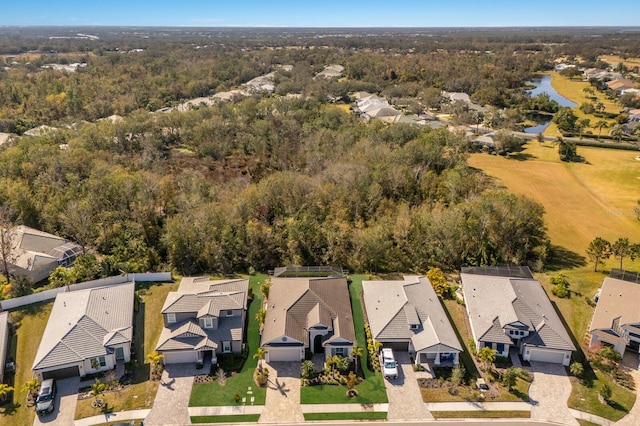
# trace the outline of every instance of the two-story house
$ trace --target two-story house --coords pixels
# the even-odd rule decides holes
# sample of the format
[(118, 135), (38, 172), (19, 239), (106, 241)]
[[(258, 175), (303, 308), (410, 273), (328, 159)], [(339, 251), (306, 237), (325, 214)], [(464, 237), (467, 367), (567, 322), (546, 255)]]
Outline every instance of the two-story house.
[(213, 363), (217, 363), (217, 354), (226, 353), (237, 353), (242, 350), (248, 291), (248, 279), (211, 281), (209, 277), (183, 278), (177, 291), (168, 294), (162, 309), (164, 325), (156, 350), (164, 356), (164, 364), (202, 362), (209, 360)]
[(478, 350), (484, 347), (489, 347), (497, 351), (497, 356), (509, 357), (510, 348), (515, 347), (525, 360), (558, 363), (568, 366), (575, 347), (569, 335), (541, 285), (532, 275), (528, 267), (497, 267), (487, 268), (462, 268), (461, 278), (463, 293), (474, 341)]

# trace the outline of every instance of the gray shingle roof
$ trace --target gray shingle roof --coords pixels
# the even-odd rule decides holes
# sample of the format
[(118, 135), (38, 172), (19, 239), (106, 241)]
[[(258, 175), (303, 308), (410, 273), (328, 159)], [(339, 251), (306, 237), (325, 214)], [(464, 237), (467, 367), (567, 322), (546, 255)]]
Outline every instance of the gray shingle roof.
[[(242, 341), (244, 324), (241, 316), (220, 316), (220, 312), (226, 310), (247, 309), (248, 280), (242, 279), (211, 281), (209, 277), (187, 277), (182, 280), (177, 292), (172, 292), (167, 295), (162, 313), (193, 313), (193, 318), (163, 328), (156, 350), (160, 351), (177, 350), (195, 350), (216, 349), (219, 341)], [(208, 316), (218, 316), (218, 329), (207, 329), (200, 326), (197, 319)]]
[[(616, 278), (606, 277), (603, 281), (598, 300), (588, 332), (598, 335), (601, 339), (612, 343), (619, 342), (625, 339), (623, 330), (633, 328), (635, 324), (640, 324), (640, 309), (637, 308), (640, 301), (640, 283), (637, 283)], [(618, 319), (618, 327), (614, 327), (614, 319)], [(637, 333), (637, 329), (632, 331)], [(597, 333), (601, 332), (605, 334)]]
[[(427, 278), (422, 276), (405, 276), (403, 281), (363, 281), (363, 297), (368, 319), (374, 339), (379, 341), (403, 339), (411, 340), (415, 350), (420, 351), (442, 345), (461, 352), (462, 348), (452, 327), (436, 294)], [(410, 329), (411, 324), (419, 324), (419, 329)]]
[(285, 335), (308, 345), (309, 336), (308, 328), (315, 325), (321, 324), (333, 330), (333, 334), (327, 338), (324, 343), (330, 343), (337, 340), (342, 340), (353, 343), (356, 341), (350, 301), (346, 279), (342, 278), (287, 278), (273, 277), (270, 288), (265, 321), (260, 345), (267, 345), (273, 340)]
[(32, 367), (34, 370), (48, 368), (81, 361), (88, 358), (104, 355), (111, 352), (110, 346), (131, 340), (132, 334), (134, 287), (133, 283), (62, 293), (58, 293)]
[(486, 272), (492, 275), (484, 275), (482, 268), (474, 268), (471, 273), (463, 271), (461, 275), (464, 296), (472, 329), (476, 338), (480, 341), (503, 343), (511, 343), (511, 339), (502, 331), (505, 326), (523, 324), (529, 331), (529, 337), (522, 340), (523, 344), (561, 350), (575, 350), (573, 343), (561, 320), (539, 282), (535, 279), (493, 275), (493, 270)]

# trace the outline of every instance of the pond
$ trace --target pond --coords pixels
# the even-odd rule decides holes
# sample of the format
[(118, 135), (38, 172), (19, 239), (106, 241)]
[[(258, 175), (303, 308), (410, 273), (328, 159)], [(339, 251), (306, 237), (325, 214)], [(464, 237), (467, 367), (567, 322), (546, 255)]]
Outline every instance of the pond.
[[(551, 77), (547, 75), (543, 75), (532, 79), (534, 80), (527, 82), (536, 86), (532, 89), (526, 92), (532, 96), (535, 96), (544, 93), (548, 94), (550, 98), (558, 103), (562, 107), (575, 107), (577, 104), (562, 96), (555, 90), (551, 84)], [(551, 122), (551, 116), (538, 115), (535, 119), (537, 125), (529, 127), (523, 129), (524, 132), (534, 134), (541, 133), (548, 127)]]

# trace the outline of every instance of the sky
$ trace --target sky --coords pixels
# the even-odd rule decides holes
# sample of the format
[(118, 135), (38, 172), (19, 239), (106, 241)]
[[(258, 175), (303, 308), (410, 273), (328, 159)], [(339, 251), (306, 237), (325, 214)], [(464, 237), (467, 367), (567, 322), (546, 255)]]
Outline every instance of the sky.
[(256, 27), (465, 27), (552, 26), (640, 26), (640, 1), (624, 2), (622, 8), (614, 10), (601, 1), (587, 0), (419, 0), (392, 1), (386, 0), (320, 0), (154, 0), (112, 0), (108, 1), (64, 0), (60, 1), (42, 0), (1, 0), (0, 5), (0, 25), (50, 25), (67, 26), (72, 25), (127, 26)]

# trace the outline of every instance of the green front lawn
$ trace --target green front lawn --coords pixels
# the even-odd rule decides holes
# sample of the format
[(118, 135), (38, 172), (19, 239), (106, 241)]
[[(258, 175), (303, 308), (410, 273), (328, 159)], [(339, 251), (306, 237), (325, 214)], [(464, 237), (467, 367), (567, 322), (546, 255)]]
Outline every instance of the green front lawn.
[(231, 423), (235, 422), (252, 423), (257, 423), (260, 416), (259, 414), (250, 414), (248, 415), (232, 415), (210, 416), (192, 416), (190, 421), (194, 424), (203, 423)]
[[(254, 383), (253, 374), (259, 360), (252, 358), (259, 346), (260, 337), (259, 332), (259, 326), (255, 318), (256, 312), (262, 307), (262, 297), (259, 288), (267, 277), (266, 275), (256, 275), (250, 277), (250, 285), (253, 291), (254, 298), (250, 305), (248, 310), (247, 343), (248, 357), (240, 372), (227, 378), (225, 386), (221, 386), (216, 382), (193, 385), (189, 406), (225, 406), (240, 405), (235, 401), (236, 393), (240, 398), (247, 397), (247, 402), (252, 395), (255, 399), (254, 405), (265, 405), (266, 388), (260, 388)], [(252, 388), (253, 394), (247, 395), (248, 386)]]
[(54, 302), (45, 302), (37, 304), (29, 305), (11, 312), (12, 318), (16, 331), (10, 343), (8, 354), (16, 361), (16, 370), (14, 382), (12, 385), (15, 389), (12, 402), (0, 406), (0, 425), (32, 425), (35, 417), (35, 409), (26, 405), (26, 393), (21, 390), (26, 382), (32, 379), (33, 373), (31, 369)]
[(301, 388), (300, 397), (301, 404), (341, 404), (352, 403), (363, 404), (384, 403), (388, 402), (384, 381), (380, 373), (367, 379), (356, 387), (359, 393), (357, 397), (351, 398), (346, 395), (348, 389), (347, 386), (327, 385), (309, 386)]
[(304, 414), (304, 419), (307, 421), (327, 421), (350, 420), (387, 420), (387, 412), (339, 412), (337, 413), (310, 413)]
[[(636, 394), (614, 383), (612, 379), (607, 375), (600, 372), (596, 371), (596, 377), (587, 383), (578, 380), (572, 381), (572, 392), (568, 401), (568, 406), (574, 409), (594, 414), (608, 419), (613, 421), (617, 421), (626, 415), (633, 406), (636, 399)], [(611, 403), (607, 404), (600, 403), (598, 396), (599, 391), (604, 383), (608, 384), (612, 391)]]
[(530, 418), (531, 415), (530, 411), (523, 411), (517, 410), (509, 411), (503, 410), (501, 411), (432, 411), (431, 413), (435, 419), (471, 418)]
[[(457, 386), (458, 395), (451, 395), (447, 388), (419, 388), (424, 402), (453, 402), (476, 401), (481, 401), (480, 396), (481, 392), (469, 386)], [(500, 396), (492, 399), (487, 397), (485, 392), (485, 398), (487, 402), (515, 402), (528, 401), (528, 391), (531, 383), (518, 377), (515, 387), (510, 391), (500, 385)]]

